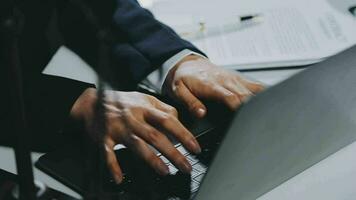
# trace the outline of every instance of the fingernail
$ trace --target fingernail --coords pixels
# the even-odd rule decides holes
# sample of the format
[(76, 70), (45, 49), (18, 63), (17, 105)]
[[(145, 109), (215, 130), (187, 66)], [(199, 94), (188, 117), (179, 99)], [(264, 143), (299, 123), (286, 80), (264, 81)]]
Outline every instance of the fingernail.
[(122, 177), (121, 177), (118, 175), (114, 175), (114, 179), (116, 183), (116, 184), (120, 184), (122, 181)]
[(159, 164), (158, 167), (158, 173), (163, 176), (170, 174), (169, 173), (169, 171), (168, 166), (167, 166), (164, 164)]
[(192, 151), (197, 154), (201, 153), (201, 149), (199, 143), (198, 145), (197, 141), (193, 140), (192, 139), (189, 143), (190, 146)]
[(203, 117), (204, 116), (206, 112), (205, 109), (199, 108), (200, 109), (196, 109), (198, 110), (196, 111), (198, 116), (201, 117)]
[(184, 161), (186, 162), (183, 162), (182, 167), (182, 171), (186, 173), (190, 173), (192, 169), (192, 168), (189, 162), (188, 161)]

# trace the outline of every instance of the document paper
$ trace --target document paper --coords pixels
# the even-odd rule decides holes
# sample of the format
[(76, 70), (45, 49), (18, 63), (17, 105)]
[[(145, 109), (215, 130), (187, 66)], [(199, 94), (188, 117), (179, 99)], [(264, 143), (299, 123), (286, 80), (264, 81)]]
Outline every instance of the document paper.
[[(304, 65), (314, 63), (322, 60), (356, 44), (356, 18), (349, 13), (344, 13), (334, 8), (325, 1), (321, 0), (310, 1), (306, 4), (300, 2), (292, 3), (287, 7), (281, 7), (262, 11), (262, 22), (248, 27), (243, 27), (239, 30), (228, 32), (221, 31), (221, 34), (207, 37), (200, 39), (190, 41), (204, 51), (214, 63), (224, 66), (228, 68), (243, 69)], [(212, 19), (216, 16), (211, 16), (211, 19), (205, 16), (205, 20), (218, 25), (223, 23)], [(176, 26), (172, 25), (179, 34), (182, 30), (182, 23)], [(196, 16), (191, 16), (190, 23), (198, 23), (199, 21)], [(188, 16), (184, 16), (184, 22), (189, 23)], [(163, 15), (162, 19), (165, 20)]]

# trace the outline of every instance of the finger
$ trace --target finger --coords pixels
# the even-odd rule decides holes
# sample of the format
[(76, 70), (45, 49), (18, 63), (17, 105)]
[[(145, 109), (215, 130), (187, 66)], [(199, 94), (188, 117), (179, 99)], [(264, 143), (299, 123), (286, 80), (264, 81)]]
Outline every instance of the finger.
[(106, 155), (106, 159), (108, 167), (111, 172), (114, 179), (117, 184), (119, 184), (121, 183), (123, 179), (123, 175), (118, 161), (116, 157), (116, 155), (114, 151), (114, 142), (110, 140), (107, 140), (105, 146)]
[(146, 114), (145, 118), (149, 123), (158, 125), (170, 134), (171, 134), (177, 138), (188, 150), (197, 154), (201, 153), (201, 148), (195, 137), (193, 136), (191, 132), (187, 130), (181, 122), (176, 118), (163, 112), (158, 110), (152, 109), (151, 111)]
[(152, 102), (156, 108), (162, 111), (172, 115), (176, 117), (177, 119), (178, 117), (178, 112), (174, 107), (167, 104), (155, 98), (154, 97)]
[(140, 122), (134, 119), (133, 119), (129, 121), (130, 125), (130, 126), (135, 134), (136, 134), (146, 142), (152, 145), (153, 146), (171, 161), (174, 165), (182, 171), (187, 173), (191, 173), (192, 168), (190, 164), (187, 160), (172, 144), (165, 135), (161, 133), (157, 130), (151, 126), (142, 122)]
[(180, 100), (188, 109), (192, 114), (193, 112), (195, 116), (200, 118), (205, 116), (207, 111), (207, 110), (203, 103), (196, 97), (192, 93), (186, 86), (183, 82), (180, 82), (180, 83), (174, 86), (173, 91), (178, 100)]
[(225, 88), (232, 92), (239, 97), (241, 102), (245, 102), (249, 97), (253, 95), (254, 94), (245, 87), (245, 86), (238, 82), (233, 83), (229, 82), (224, 85)]
[(222, 102), (232, 110), (234, 110), (241, 105), (241, 101), (237, 95), (225, 88), (221, 86), (210, 84), (205, 84), (201, 86), (199, 90), (195, 90), (196, 95), (202, 98), (210, 99)]
[(125, 145), (135, 152), (138, 155), (146, 162), (159, 174), (163, 176), (169, 174), (169, 169), (167, 165), (165, 165), (163, 161), (158, 157), (157, 156), (143, 140), (135, 135), (130, 134), (126, 140), (125, 138)]
[(261, 83), (254, 81), (249, 80), (245, 78), (239, 77), (236, 79), (236, 83), (237, 82), (241, 83), (242, 82), (245, 87), (253, 93), (256, 94), (264, 90), (265, 88), (265, 86)]
[(246, 86), (249, 90), (255, 94), (256, 94), (263, 91), (265, 88), (265, 86), (263, 84), (254, 82), (249, 82), (251, 83), (247, 83)]

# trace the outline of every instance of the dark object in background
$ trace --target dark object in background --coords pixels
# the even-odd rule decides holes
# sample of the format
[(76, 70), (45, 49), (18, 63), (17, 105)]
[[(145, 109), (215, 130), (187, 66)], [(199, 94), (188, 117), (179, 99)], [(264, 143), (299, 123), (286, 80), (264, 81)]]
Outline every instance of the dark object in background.
[(0, 168), (0, 199), (4, 200), (8, 200), (13, 199), (12, 194), (13, 189), (16, 187), (16, 183), (17, 179), (16, 175), (10, 173), (2, 170)]
[[(1, 139), (0, 142), (14, 148), (15, 152), (18, 176), (12, 175), (8, 173), (1, 171), (0, 176), (0, 200), (10, 200), (14, 199), (25, 200), (35, 200), (56, 199), (69, 200), (74, 199), (62, 193), (45, 187), (42, 183), (40, 187), (35, 186), (29, 147), (31, 142), (34, 138), (29, 138), (32, 133), (28, 127), (25, 104), (24, 95), (24, 87), (23, 69), (21, 65), (19, 46), (19, 38), (22, 32), (22, 26), (24, 21), (23, 14), (11, 1), (0, 2), (0, 61), (2, 76), (5, 76), (5, 79), (1, 79), (6, 89), (2, 91), (1, 99), (6, 101), (1, 104), (2, 110), (2, 116), (7, 120), (1, 120), (6, 126), (2, 126), (0, 134)], [(10, 123), (4, 123), (8, 121)]]
[(351, 13), (352, 14), (356, 17), (356, 6), (354, 6), (349, 9), (349, 10)]
[[(3, 200), (18, 200), (18, 179), (17, 175), (4, 171), (0, 169), (0, 199)], [(39, 200), (54, 200), (52, 199), (61, 200), (77, 200), (62, 193), (52, 189), (46, 187), (42, 184), (41, 183), (41, 187), (36, 187), (36, 193), (38, 194), (42, 194), (36, 199)]]
[(5, 64), (6, 75), (8, 75), (10, 80), (7, 84), (12, 86), (10, 91), (2, 97), (13, 102), (10, 108), (12, 115), (7, 116), (14, 125), (11, 130), (14, 134), (14, 146), (17, 170), (18, 174), (19, 195), (19, 199), (24, 200), (35, 200), (35, 187), (33, 181), (33, 173), (28, 141), (28, 129), (25, 111), (25, 107), (23, 89), (22, 70), (20, 65), (20, 61), (18, 45), (19, 36), (21, 31), (24, 20), (20, 13), (13, 4), (6, 1), (2, 6), (6, 7), (6, 14), (0, 17), (0, 39), (2, 47), (1, 48), (1, 63)]

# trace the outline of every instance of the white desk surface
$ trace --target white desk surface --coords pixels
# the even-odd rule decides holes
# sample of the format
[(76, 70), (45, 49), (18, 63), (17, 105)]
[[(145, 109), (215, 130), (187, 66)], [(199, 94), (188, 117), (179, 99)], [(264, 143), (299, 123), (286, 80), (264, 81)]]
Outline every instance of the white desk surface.
[[(296, 200), (314, 200), (318, 199), (331, 200), (349, 200), (356, 199), (356, 190), (354, 187), (356, 184), (356, 144), (352, 144), (307, 170), (266, 194), (259, 198), (259, 200), (277, 200), (281, 199)], [(301, 70), (295, 69), (288, 70), (263, 71), (242, 73), (268, 85), (273, 85), (282, 81)], [(223, 0), (227, 3), (239, 4), (238, 10), (244, 13), (248, 12), (255, 7), (262, 6), (273, 6), (280, 3), (288, 3), (288, 0), (284, 1), (278, 0)], [(34, 168), (35, 178), (43, 182), (53, 188), (73, 196), (79, 198), (79, 195), (65, 186), (38, 170)], [(9, 148), (0, 147), (0, 168), (16, 174), (16, 169), (13, 150)], [(175, 0), (142, 0), (144, 5), (152, 6), (153, 1), (154, 13), (159, 12), (170, 12), (170, 10), (160, 10), (161, 5)], [(189, 7), (189, 2), (185, 0), (180, 0), (182, 3), (182, 9), (186, 12), (195, 12), (199, 10), (203, 12), (214, 10), (214, 8), (204, 6), (204, 4), (200, 5), (199, 9)], [(337, 5), (351, 2), (355, 2), (355, 0), (327, 0)], [(37, 153), (33, 153), (32, 157), (34, 161), (41, 155)], [(222, 1), (215, 1), (217, 5), (222, 4)], [(352, 163), (347, 165), (344, 163)]]

